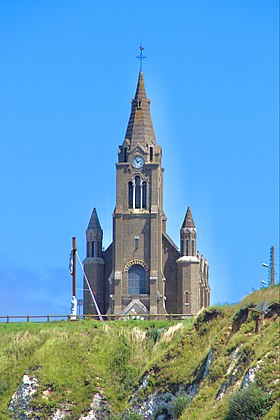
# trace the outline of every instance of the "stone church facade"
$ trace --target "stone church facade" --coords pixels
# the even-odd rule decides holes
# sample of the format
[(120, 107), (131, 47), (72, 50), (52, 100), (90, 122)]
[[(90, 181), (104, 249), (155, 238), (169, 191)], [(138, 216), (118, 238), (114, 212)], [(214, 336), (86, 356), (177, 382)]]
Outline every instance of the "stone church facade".
[[(142, 70), (140, 71), (135, 96), (132, 102), (131, 112), (125, 138), (118, 151), (118, 160), (116, 164), (116, 204), (113, 214), (113, 241), (105, 251), (102, 250), (102, 240), (103, 234), (95, 207), (93, 210), (86, 233), (87, 248), (84, 263), (84, 270), (93, 291), (100, 310), (102, 314), (126, 315), (133, 314), (143, 315), (148, 314), (173, 314), (196, 315), (202, 308), (210, 305), (210, 289), (208, 279), (209, 268), (207, 260), (196, 251), (196, 229), (190, 208), (188, 208), (180, 232), (180, 250), (166, 232), (166, 218), (163, 208), (163, 187), (162, 148), (157, 144), (150, 113), (150, 101), (146, 95)], [(84, 314), (96, 314), (96, 310), (85, 282), (84, 291)]]

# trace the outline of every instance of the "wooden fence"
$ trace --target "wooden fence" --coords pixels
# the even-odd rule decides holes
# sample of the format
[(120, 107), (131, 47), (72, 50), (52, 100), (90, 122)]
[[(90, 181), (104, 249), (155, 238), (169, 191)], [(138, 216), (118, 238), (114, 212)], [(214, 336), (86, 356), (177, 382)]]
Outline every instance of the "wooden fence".
[[(70, 321), (76, 321), (85, 319), (100, 320), (98, 315), (78, 315), (74, 316), (70, 315), (38, 315), (36, 316), (32, 315), (12, 316), (9, 315), (5, 316), (0, 316), (0, 322), (8, 323), (15, 322), (47, 322)], [(124, 320), (161, 320), (176, 321), (193, 318), (193, 315), (183, 314), (157, 314), (129, 315), (119, 315), (108, 314), (102, 315), (103, 321)]]

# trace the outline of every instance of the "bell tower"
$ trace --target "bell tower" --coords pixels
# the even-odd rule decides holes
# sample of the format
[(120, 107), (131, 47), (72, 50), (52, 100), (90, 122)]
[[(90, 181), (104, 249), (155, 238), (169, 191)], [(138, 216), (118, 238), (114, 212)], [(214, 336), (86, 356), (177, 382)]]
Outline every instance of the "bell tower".
[(146, 95), (143, 73), (140, 71), (135, 95), (132, 101), (130, 118), (123, 143), (119, 146), (118, 159), (116, 166), (116, 205), (113, 215), (113, 285), (110, 306), (115, 314), (138, 313), (165, 313), (164, 296), (164, 279), (162, 269), (162, 234), (165, 217), (163, 211), (163, 169), (161, 165), (162, 151), (156, 140), (150, 113), (150, 101)]

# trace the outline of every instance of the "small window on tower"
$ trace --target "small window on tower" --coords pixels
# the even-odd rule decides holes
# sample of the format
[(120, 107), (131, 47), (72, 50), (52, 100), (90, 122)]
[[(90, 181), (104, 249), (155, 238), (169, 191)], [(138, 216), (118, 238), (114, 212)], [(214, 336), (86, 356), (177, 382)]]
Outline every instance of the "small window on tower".
[(153, 147), (150, 147), (150, 160), (152, 163), (153, 159)]
[(127, 162), (127, 149), (125, 146), (124, 151), (124, 155), (123, 153), (124, 158), (124, 162)]
[(188, 306), (189, 306), (189, 301), (190, 293), (187, 289), (185, 292), (185, 305)]
[(142, 105), (142, 104), (141, 100), (138, 100), (137, 105), (137, 109), (141, 109)]
[(128, 184), (128, 206), (129, 208), (133, 208), (133, 184), (131, 180)]
[(142, 208), (145, 209), (147, 208), (147, 183), (145, 180), (142, 185)]
[(139, 246), (139, 236), (135, 236), (134, 239), (135, 247), (135, 251), (138, 250)]

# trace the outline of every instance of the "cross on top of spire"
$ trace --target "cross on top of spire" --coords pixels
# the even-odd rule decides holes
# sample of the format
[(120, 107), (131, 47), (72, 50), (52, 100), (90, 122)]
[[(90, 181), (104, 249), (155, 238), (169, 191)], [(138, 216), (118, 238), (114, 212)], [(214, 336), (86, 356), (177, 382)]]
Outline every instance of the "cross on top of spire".
[(142, 72), (142, 69), (143, 61), (146, 57), (147, 59), (147, 57), (143, 55), (143, 52), (144, 48), (142, 44), (142, 38), (141, 40), (141, 44), (139, 48), (140, 50), (140, 54), (135, 58), (139, 59), (140, 63), (140, 72)]

